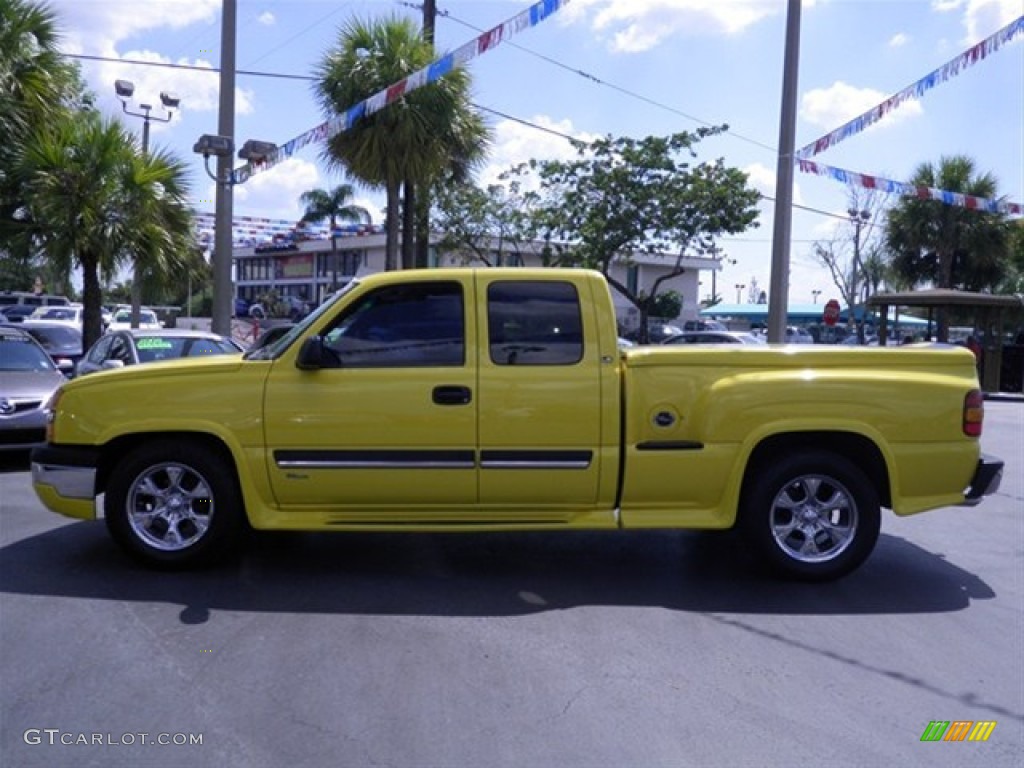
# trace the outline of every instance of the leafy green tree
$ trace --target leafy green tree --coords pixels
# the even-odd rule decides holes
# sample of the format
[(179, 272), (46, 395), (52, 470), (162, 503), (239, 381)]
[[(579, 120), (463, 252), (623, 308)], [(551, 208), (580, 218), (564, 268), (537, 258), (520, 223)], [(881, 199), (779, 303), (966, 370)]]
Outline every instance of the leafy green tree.
[(63, 273), (75, 267), (82, 269), (84, 314), (83, 343), (90, 346), (101, 334), (102, 282), (109, 282), (119, 266), (134, 254), (142, 255), (153, 274), (168, 274), (191, 246), (191, 216), (186, 203), (187, 192), (182, 163), (162, 151), (142, 156), (135, 138), (119, 123), (90, 112), (62, 118), (31, 136), (21, 149), (14, 168), (21, 183), (31, 235), (44, 246), (48, 258)]
[[(578, 157), (573, 160), (532, 161), (513, 170), (512, 177), (537, 176), (540, 192), (528, 203), (536, 230), (545, 244), (545, 263), (555, 266), (580, 266), (602, 271), (611, 285), (639, 310), (641, 339), (646, 335), (647, 320), (663, 282), (686, 271), (681, 262), (685, 253), (706, 254), (715, 252), (715, 237), (740, 232), (756, 224), (759, 193), (747, 185), (747, 176), (739, 170), (726, 167), (721, 159), (692, 165), (697, 142), (726, 130), (721, 126), (662, 137), (651, 136), (641, 139), (605, 137), (590, 143), (576, 142)], [(666, 272), (642, 295), (611, 275), (612, 264), (630, 265), (637, 254), (662, 254), (677, 253)]]
[(524, 216), (524, 207), (517, 184), (507, 186), (489, 185), (486, 190), (472, 184), (441, 183), (435, 186), (433, 193), (433, 216), (438, 231), (442, 234), (437, 246), (440, 255), (452, 255), (463, 263), (478, 261), (487, 266), (515, 265), (520, 263), (520, 253), (532, 249), (528, 221)]
[[(1004, 214), (973, 210), (936, 201), (908, 197), (902, 199), (890, 210), (886, 228), (886, 241), (892, 256), (893, 267), (911, 286), (929, 283), (939, 288), (979, 291), (996, 289), (1006, 269), (1010, 255), (1009, 224)], [(924, 163), (918, 167), (910, 180), (911, 184), (987, 198), (998, 198), (997, 182), (991, 174), (978, 174), (973, 161), (965, 156), (941, 157), (939, 164)], [(948, 339), (948, 316), (944, 310), (938, 313), (938, 339)]]
[[(372, 188), (384, 187), (386, 194), (386, 269), (398, 267), (398, 238), (402, 206), (400, 197), (403, 181), (411, 185), (431, 178), (447, 166), (450, 157), (442, 149), (451, 146), (453, 125), (467, 101), (469, 75), (458, 67), (437, 82), (407, 94), (393, 104), (362, 119), (357, 124), (328, 140), (325, 158), (330, 165), (338, 167)], [(417, 26), (409, 19), (393, 17), (377, 22), (351, 20), (339, 32), (336, 47), (325, 55), (317, 67), (316, 95), (324, 111), (331, 116), (338, 114), (429, 64), (433, 57), (432, 46), (421, 38)], [(407, 236), (407, 261), (412, 259), (412, 238)], [(412, 215), (406, 214), (407, 227), (412, 231)]]
[(315, 189), (304, 192), (300, 197), (300, 201), (305, 207), (303, 221), (314, 223), (328, 221), (331, 233), (333, 276), (332, 274), (332, 290), (338, 289), (338, 276), (337, 237), (335, 231), (340, 222), (371, 224), (371, 215), (366, 209), (350, 202), (355, 192), (350, 184), (340, 184), (331, 190)]
[(59, 35), (56, 16), (46, 4), (19, 0), (0, 0), (0, 136), (4, 137), (0, 145), (0, 252), (3, 256), (0, 272), (0, 288), (30, 290), (36, 278), (42, 278), (48, 290), (68, 291), (67, 275), (55, 274), (43, 258), (29, 232), (30, 227), (19, 181), (14, 172), (17, 150), (34, 131), (69, 111), (87, 108), (93, 99), (83, 85), (78, 68), (58, 52)]

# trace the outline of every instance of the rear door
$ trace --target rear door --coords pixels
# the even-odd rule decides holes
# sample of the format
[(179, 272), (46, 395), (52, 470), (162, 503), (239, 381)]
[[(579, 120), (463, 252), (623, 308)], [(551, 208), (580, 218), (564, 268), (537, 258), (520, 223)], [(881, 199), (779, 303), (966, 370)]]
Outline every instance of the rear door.
[(561, 277), (517, 279), (482, 271), (477, 272), (477, 294), (482, 308), (479, 355), (479, 423), (480, 504), (495, 508), (508, 507), (509, 519), (564, 521), (597, 503), (602, 479), (615, 477), (617, 452), (608, 446), (608, 422), (617, 407), (616, 393), (608, 390), (616, 378), (612, 361), (601, 358), (593, 304), (583, 292), (588, 285)]

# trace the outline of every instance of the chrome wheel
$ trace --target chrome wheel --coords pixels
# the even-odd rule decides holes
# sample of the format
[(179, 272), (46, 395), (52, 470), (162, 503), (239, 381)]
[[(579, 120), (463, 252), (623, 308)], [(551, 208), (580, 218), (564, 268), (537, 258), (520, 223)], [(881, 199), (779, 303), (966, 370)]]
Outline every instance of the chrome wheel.
[(151, 466), (143, 470), (130, 485), (125, 503), (129, 526), (141, 542), (162, 552), (176, 552), (189, 548), (203, 538), (210, 526), (215, 510), (214, 497), (210, 484), (204, 476), (194, 468), (182, 463), (168, 462)]
[(833, 477), (820, 474), (806, 474), (795, 478), (779, 491), (772, 502), (770, 510), (770, 527), (774, 540), (787, 556), (801, 563), (818, 563), (831, 560), (842, 554), (856, 538), (858, 523), (858, 507), (853, 494)]

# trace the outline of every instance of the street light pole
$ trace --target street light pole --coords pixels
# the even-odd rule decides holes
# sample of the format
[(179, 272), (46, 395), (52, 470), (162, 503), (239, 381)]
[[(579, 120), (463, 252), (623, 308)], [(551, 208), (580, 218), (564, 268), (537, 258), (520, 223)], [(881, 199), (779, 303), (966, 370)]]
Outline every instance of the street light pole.
[[(124, 113), (143, 119), (142, 148), (143, 159), (148, 157), (151, 119), (160, 122), (170, 122), (173, 116), (173, 110), (180, 106), (180, 98), (168, 92), (160, 92), (160, 99), (166, 114), (159, 116), (152, 114), (152, 104), (140, 104), (141, 113), (128, 109), (128, 100), (134, 95), (134, 82), (120, 79), (115, 81), (115, 93), (121, 102)], [(138, 328), (140, 324), (142, 287), (145, 266), (137, 254), (133, 254), (133, 274), (131, 290), (131, 309), (130, 322), (132, 328)]]
[[(232, 278), (232, 222), (233, 214), (232, 153), (230, 148), (227, 153), (218, 153), (217, 158), (215, 205), (215, 231), (213, 261), (213, 284), (212, 331), (225, 336), (231, 336), (231, 320), (234, 288)], [(233, 145), (235, 126), (235, 85), (237, 0), (224, 0), (222, 7), (220, 91), (218, 127), (219, 136), (227, 138)]]
[(741, 293), (744, 288), (746, 288), (746, 284), (735, 284), (735, 288), (737, 292), (736, 303), (739, 304), (741, 299)]
[(819, 289), (814, 289), (813, 291), (812, 289), (813, 301), (815, 305), (817, 302), (818, 296), (823, 292)]
[[(860, 256), (860, 238), (862, 226), (869, 220), (871, 215), (869, 211), (851, 208), (847, 211), (854, 226), (854, 264), (851, 289), (851, 301), (855, 302), (859, 293), (859, 279), (863, 273)], [(865, 341), (863, 314), (865, 310), (862, 305), (861, 310), (861, 320), (856, 323), (858, 342), (863, 345)], [(853, 307), (851, 307), (851, 319), (854, 314)]]

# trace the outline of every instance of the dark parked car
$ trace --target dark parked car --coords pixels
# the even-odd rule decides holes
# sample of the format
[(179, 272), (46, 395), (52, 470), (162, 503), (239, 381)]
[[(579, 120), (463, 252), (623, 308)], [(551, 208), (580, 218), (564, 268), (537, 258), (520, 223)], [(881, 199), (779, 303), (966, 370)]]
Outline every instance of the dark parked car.
[(83, 341), (81, 331), (64, 323), (29, 320), (19, 324), (18, 328), (32, 335), (47, 352), (61, 371), (68, 376), (73, 375), (77, 364), (83, 354)]
[(23, 322), (36, 308), (36, 306), (25, 304), (11, 304), (13, 305), (0, 306), (0, 321), (10, 323)]
[(129, 365), (190, 357), (231, 354), (238, 354), (244, 350), (231, 339), (216, 334), (200, 331), (169, 329), (153, 330), (131, 329), (108, 333), (95, 343), (80, 361), (77, 367), (77, 375), (84, 375), (98, 371), (117, 369)]
[(32, 336), (15, 327), (1, 326), (0, 331), (0, 451), (25, 450), (45, 443), (46, 413), (43, 406), (66, 379), (45, 351)]

